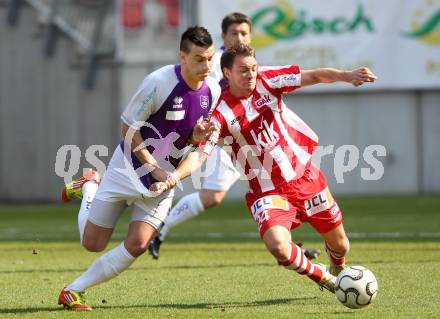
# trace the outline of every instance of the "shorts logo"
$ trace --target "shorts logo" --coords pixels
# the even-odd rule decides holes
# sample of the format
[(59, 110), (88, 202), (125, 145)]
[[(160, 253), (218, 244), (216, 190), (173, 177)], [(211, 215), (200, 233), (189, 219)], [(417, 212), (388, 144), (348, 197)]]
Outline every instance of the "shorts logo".
[(270, 217), (267, 210), (264, 210), (254, 215), (253, 216), (256, 223), (258, 224), (259, 228), (261, 228), (263, 223), (264, 222), (269, 220), (270, 218)]
[(333, 206), (334, 202), (334, 200), (328, 188), (327, 188), (322, 191), (311, 198), (304, 201), (304, 206), (308, 216), (311, 216), (321, 212)]
[(260, 198), (253, 203), (251, 207), (251, 212), (254, 216), (259, 213), (265, 210), (272, 209), (279, 209), (288, 210), (288, 203), (285, 199), (280, 196), (274, 195), (270, 195), (272, 196), (267, 196)]
[(280, 196), (274, 195), (270, 195), (272, 196), (267, 196), (260, 198), (253, 203), (251, 207), (251, 212), (255, 221), (259, 226), (261, 228), (262, 223), (270, 219), (268, 212), (269, 209), (279, 209), (288, 210), (288, 203), (285, 199)]
[(331, 213), (332, 216), (334, 216), (338, 214), (339, 212), (339, 207), (336, 203), (333, 208), (332, 208), (330, 213)]
[(209, 105), (209, 98), (210, 97), (206, 96), (201, 95), (200, 98), (200, 104), (201, 108), (206, 109)]

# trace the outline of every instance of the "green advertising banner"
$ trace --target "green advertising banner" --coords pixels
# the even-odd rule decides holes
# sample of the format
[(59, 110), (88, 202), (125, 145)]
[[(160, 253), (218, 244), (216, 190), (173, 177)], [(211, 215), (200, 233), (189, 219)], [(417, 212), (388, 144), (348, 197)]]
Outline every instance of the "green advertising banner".
[[(427, 89), (440, 87), (440, 0), (360, 0), (356, 1), (342, 0), (323, 1), (311, 0), (225, 0), (221, 1), (199, 0), (199, 14), (200, 24), (206, 26), (214, 36), (217, 46), (221, 46), (221, 20), (227, 14), (236, 11), (247, 14), (253, 20), (253, 39), (252, 44), (257, 50), (257, 58), (260, 65), (275, 65), (296, 64), (305, 69), (320, 67), (333, 67), (349, 69), (359, 66), (369, 66), (381, 79), (372, 86), (368, 86), (364, 89)], [(314, 90), (339, 90), (350, 89), (350, 86), (340, 85), (315, 87)]]

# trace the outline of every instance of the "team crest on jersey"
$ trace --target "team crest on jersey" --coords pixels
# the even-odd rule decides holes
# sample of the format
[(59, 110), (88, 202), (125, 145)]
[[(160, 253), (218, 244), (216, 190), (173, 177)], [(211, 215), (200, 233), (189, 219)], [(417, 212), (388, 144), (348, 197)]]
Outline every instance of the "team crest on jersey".
[(183, 107), (182, 102), (183, 102), (183, 98), (181, 96), (177, 96), (173, 99), (174, 105), (173, 103), (173, 108), (181, 108)]
[(209, 105), (209, 98), (210, 97), (206, 96), (201, 95), (200, 98), (200, 104), (201, 108), (206, 109)]
[(304, 201), (304, 205), (308, 216), (311, 216), (326, 210), (331, 207), (335, 204), (333, 197), (328, 188), (325, 189), (311, 198)]

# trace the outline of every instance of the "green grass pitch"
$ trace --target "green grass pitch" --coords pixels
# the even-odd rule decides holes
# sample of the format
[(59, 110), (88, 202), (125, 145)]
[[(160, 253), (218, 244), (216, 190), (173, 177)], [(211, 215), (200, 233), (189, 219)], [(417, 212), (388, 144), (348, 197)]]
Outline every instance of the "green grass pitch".
[[(83, 272), (97, 255), (86, 251), (79, 245), (76, 218), (77, 205), (0, 206), (0, 318), (247, 318), (440, 318), (440, 195), (426, 196), (373, 197), (363, 198), (339, 198), (338, 202), (343, 210), (345, 226), (351, 240), (351, 248), (347, 263), (364, 265), (375, 273), (379, 284), (379, 293), (374, 303), (365, 309), (351, 310), (341, 305), (331, 293), (320, 291), (312, 281), (279, 267), (258, 238), (257, 229), (242, 202), (224, 204), (187, 223), (175, 228), (162, 248), (160, 260), (156, 261), (145, 255), (138, 259), (131, 268), (114, 280), (90, 289), (87, 294), (87, 301), (97, 309), (92, 313), (79, 313), (63, 311), (56, 303), (60, 289)], [(323, 252), (323, 245), (316, 233), (306, 224), (293, 232), (294, 241), (302, 240), (307, 247), (319, 247)], [(115, 232), (111, 247), (117, 245), (123, 238), (127, 228), (128, 214), (124, 214)], [(328, 262), (324, 253), (319, 257), (319, 262)]]

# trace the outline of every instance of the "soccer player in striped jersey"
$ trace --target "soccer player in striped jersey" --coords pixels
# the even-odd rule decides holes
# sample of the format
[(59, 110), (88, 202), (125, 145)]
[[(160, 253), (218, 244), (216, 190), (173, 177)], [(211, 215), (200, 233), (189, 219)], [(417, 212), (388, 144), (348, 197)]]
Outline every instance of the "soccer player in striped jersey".
[[(345, 266), (345, 256), (349, 249), (349, 242), (342, 223), (342, 214), (327, 185), (324, 174), (311, 161), (312, 154), (318, 142), (318, 137), (308, 125), (292, 112), (288, 112), (281, 96), (302, 87), (322, 83), (347, 82), (356, 87), (368, 82), (373, 82), (378, 78), (367, 68), (363, 67), (348, 71), (329, 68), (322, 68), (302, 71), (295, 65), (276, 67), (259, 67), (255, 58), (254, 49), (247, 45), (239, 44), (226, 50), (221, 59), (221, 67), (229, 86), (223, 91), (218, 104), (211, 118), (212, 133), (207, 141), (202, 141), (199, 148), (208, 155), (220, 140), (224, 141), (231, 152), (231, 157), (249, 181), (249, 191), (246, 196), (247, 205), (252, 216), (258, 226), (261, 237), (269, 251), (282, 266), (306, 276), (331, 292), (335, 290), (335, 277)], [(330, 262), (329, 272), (323, 265), (311, 263), (297, 245), (291, 241), (290, 231), (299, 226), (303, 222), (307, 222), (323, 237)], [(181, 179), (188, 175), (197, 165), (189, 159), (182, 162), (176, 170), (174, 178)], [(162, 183), (156, 183), (153, 188), (160, 191), (173, 187), (175, 180), (168, 179)]]
[(214, 49), (212, 38), (205, 28), (196, 26), (187, 29), (182, 35), (180, 43), (180, 64), (164, 66), (148, 75), (143, 81), (121, 116), (122, 142), (117, 146), (101, 182), (95, 171), (67, 185), (63, 192), (63, 201), (82, 198), (82, 203), (78, 216), (81, 243), (90, 252), (101, 252), (106, 248), (118, 220), (126, 207), (130, 207), (132, 213), (127, 235), (121, 244), (105, 253), (95, 260), (86, 271), (61, 291), (57, 302), (70, 310), (91, 310), (84, 300), (84, 290), (109, 280), (117, 276), (126, 269), (141, 255), (147, 250), (149, 241), (157, 232), (170, 209), (174, 193), (172, 189), (157, 195), (148, 190), (155, 181), (164, 181), (186, 155), (190, 158), (197, 155), (189, 144), (203, 129), (202, 119), (208, 117), (220, 94), (220, 87), (218, 82), (208, 76), (211, 68)]
[[(230, 187), (238, 180), (240, 174), (236, 169), (229, 156), (226, 152), (219, 147), (215, 147), (211, 156), (207, 159), (206, 166), (207, 175), (203, 179), (202, 185), (200, 191), (189, 194), (181, 198), (170, 211), (165, 221), (164, 225), (157, 236), (150, 242), (149, 251), (153, 258), (158, 259), (160, 255), (160, 248), (168, 233), (172, 228), (186, 221), (199, 215), (200, 213), (221, 203)], [(210, 75), (218, 81), (222, 88), (226, 86), (227, 82), (222, 73), (220, 65), (220, 60), (224, 50), (229, 48), (238, 43), (250, 44), (251, 40), (252, 23), (249, 17), (239, 12), (234, 12), (224, 17), (221, 24), (223, 45), (215, 53), (213, 59), (213, 66)], [(316, 258), (320, 253), (319, 249), (305, 249), (304, 251), (308, 259)]]

